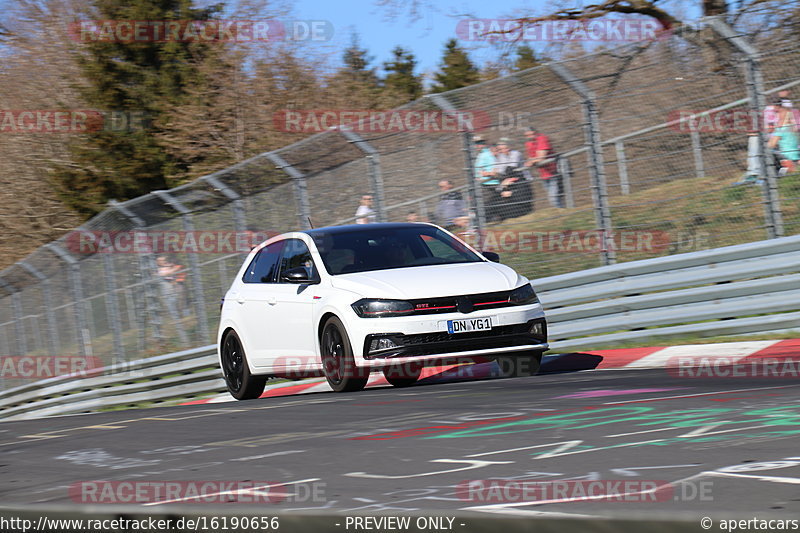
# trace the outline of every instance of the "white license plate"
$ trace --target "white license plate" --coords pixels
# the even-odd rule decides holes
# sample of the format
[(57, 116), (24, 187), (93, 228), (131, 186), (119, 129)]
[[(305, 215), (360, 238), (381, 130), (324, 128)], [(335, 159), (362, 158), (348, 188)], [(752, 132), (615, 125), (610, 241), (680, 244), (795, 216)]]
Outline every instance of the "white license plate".
[(447, 328), (449, 334), (477, 331), (491, 330), (492, 326), (492, 317), (486, 317), (484, 318), (450, 320), (447, 321)]

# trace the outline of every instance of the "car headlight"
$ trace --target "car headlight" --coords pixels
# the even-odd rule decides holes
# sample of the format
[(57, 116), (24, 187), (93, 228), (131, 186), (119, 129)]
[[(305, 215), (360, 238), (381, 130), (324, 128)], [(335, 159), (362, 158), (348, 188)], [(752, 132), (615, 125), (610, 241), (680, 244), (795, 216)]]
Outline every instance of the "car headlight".
[(359, 317), (366, 318), (409, 315), (414, 312), (414, 307), (410, 302), (399, 300), (367, 299), (362, 299), (352, 304), (352, 308)]
[(540, 302), (532, 286), (528, 283), (513, 290), (509, 296), (509, 303), (513, 305), (526, 305)]

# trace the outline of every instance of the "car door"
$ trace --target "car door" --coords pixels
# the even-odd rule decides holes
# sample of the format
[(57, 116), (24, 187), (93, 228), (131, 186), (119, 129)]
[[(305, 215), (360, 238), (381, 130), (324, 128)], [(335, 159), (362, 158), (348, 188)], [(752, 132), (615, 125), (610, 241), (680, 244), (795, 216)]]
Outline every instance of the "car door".
[(297, 363), (305, 367), (316, 362), (316, 329), (313, 324), (313, 314), (314, 296), (318, 296), (317, 285), (305, 283), (291, 283), (281, 279), (284, 273), (293, 268), (302, 267), (306, 268), (309, 278), (319, 279), (316, 268), (307, 244), (299, 239), (287, 239), (281, 256), (277, 282), (275, 286), (276, 303), (271, 310), (282, 327), (281, 334), (275, 337), (275, 343), (271, 345), (272, 353), (294, 368)]
[(263, 248), (256, 254), (242, 277), (241, 289), (235, 297), (236, 304), (239, 309), (239, 322), (242, 328), (241, 332), (248, 357), (255, 367), (270, 367), (276, 335), (282, 331), (281, 324), (275, 322), (280, 318), (272, 311), (277, 303), (276, 284), (281, 254), (285, 241), (278, 241)]

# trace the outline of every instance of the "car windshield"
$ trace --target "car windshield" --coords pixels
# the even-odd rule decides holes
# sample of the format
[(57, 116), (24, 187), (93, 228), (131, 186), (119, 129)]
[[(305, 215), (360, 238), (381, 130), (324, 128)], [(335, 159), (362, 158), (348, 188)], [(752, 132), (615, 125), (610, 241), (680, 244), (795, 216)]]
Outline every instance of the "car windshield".
[(388, 228), (369, 228), (353, 231), (315, 231), (314, 238), (326, 269), (332, 275), (428, 265), (479, 262), (483, 260), (461, 242), (436, 227), (424, 225), (414, 227)]

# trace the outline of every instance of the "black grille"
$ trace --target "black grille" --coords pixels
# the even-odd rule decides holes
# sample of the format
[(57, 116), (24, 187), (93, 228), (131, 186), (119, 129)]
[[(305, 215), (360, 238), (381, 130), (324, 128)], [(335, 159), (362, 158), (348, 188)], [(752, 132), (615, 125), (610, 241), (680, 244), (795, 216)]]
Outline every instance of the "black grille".
[(482, 293), (458, 296), (453, 296), (438, 298), (431, 298), (410, 300), (415, 309), (414, 314), (419, 315), (458, 312), (459, 301), (465, 300), (471, 304), (468, 312), (486, 309), (491, 309), (509, 306), (508, 299), (511, 291), (499, 291), (501, 292)]

